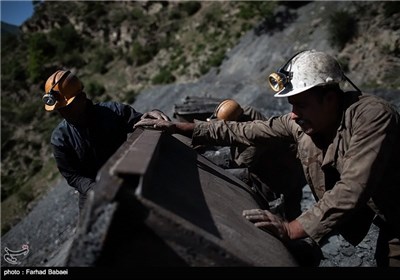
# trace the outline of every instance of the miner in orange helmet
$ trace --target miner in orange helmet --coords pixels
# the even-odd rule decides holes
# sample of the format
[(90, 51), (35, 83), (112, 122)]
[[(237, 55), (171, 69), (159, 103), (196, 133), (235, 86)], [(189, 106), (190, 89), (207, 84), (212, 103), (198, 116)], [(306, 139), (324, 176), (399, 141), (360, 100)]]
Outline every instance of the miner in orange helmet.
[(96, 176), (99, 169), (127, 138), (128, 134), (134, 130), (133, 125), (142, 118), (149, 118), (169, 120), (168, 116), (158, 110), (154, 110), (143, 115), (129, 105), (116, 102), (107, 102), (93, 103), (84, 92), (84, 86), (78, 77), (68, 70), (56, 70), (47, 80), (45, 84), (45, 92), (42, 98), (46, 111), (56, 111), (64, 118), (53, 131), (51, 138), (51, 144), (58, 169), (70, 186), (74, 187), (79, 193), (79, 209), (83, 208), (88, 191), (94, 189), (96, 185)]

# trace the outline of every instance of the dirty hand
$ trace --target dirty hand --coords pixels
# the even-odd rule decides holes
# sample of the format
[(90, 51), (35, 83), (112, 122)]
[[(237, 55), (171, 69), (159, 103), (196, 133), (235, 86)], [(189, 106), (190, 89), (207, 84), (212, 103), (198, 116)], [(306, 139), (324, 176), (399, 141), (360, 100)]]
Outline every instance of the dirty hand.
[(141, 118), (142, 120), (145, 119), (156, 119), (168, 121), (171, 121), (170, 118), (161, 111), (157, 109), (155, 109), (151, 111), (143, 114)]
[(249, 210), (244, 210), (242, 214), (246, 219), (253, 223), (257, 227), (268, 232), (285, 241), (287, 241), (290, 239), (290, 235), (288, 222), (282, 220), (279, 216), (275, 215), (270, 212), (266, 210), (256, 209)]
[(134, 125), (134, 128), (141, 127), (153, 128), (159, 130), (165, 131), (172, 134), (173, 133), (175, 133), (176, 127), (176, 126), (173, 122), (160, 119), (142, 119)]

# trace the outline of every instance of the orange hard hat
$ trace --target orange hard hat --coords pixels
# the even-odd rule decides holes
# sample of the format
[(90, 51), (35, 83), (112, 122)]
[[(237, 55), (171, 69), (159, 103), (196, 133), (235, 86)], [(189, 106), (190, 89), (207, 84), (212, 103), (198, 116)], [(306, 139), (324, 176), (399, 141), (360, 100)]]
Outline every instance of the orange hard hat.
[(214, 114), (217, 119), (219, 120), (232, 121), (236, 121), (240, 118), (243, 113), (243, 109), (241, 107), (235, 100), (231, 99), (226, 99), (220, 103), (216, 109)]
[(70, 104), (78, 94), (82, 92), (83, 88), (83, 85), (79, 79), (73, 74), (70, 71), (58, 70), (50, 76), (47, 80), (45, 84), (45, 93), (42, 99), (45, 103), (45, 111), (52, 111), (66, 106)]

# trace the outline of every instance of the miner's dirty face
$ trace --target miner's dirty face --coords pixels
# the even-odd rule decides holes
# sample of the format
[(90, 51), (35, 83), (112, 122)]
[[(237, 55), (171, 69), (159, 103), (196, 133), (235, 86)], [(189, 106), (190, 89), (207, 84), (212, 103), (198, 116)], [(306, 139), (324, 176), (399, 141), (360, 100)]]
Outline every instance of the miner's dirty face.
[(306, 134), (311, 135), (318, 133), (331, 133), (332, 129), (336, 129), (335, 126), (337, 122), (338, 110), (338, 103), (337, 94), (333, 91), (323, 92), (321, 88), (316, 87), (296, 95), (288, 97), (288, 101), (292, 106), (291, 118), (299, 125)]

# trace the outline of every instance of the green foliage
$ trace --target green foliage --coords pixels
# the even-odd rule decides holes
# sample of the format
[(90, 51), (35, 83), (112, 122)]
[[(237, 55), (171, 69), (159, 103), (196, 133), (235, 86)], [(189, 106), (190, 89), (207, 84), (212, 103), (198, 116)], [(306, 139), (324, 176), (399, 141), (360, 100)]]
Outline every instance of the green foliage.
[[(33, 143), (26, 143), (22, 145), (19, 143), (11, 143), (12, 141), (9, 142), (13, 145), (18, 145), (19, 148), (30, 149), (36, 151), (31, 154), (20, 155), (17, 160), (13, 165), (14, 169), (7, 172), (8, 173), (3, 172), (1, 180), (2, 185), (1, 192), (1, 200), (4, 201), (10, 196), (20, 191), (22, 186), (26, 183), (27, 179), (35, 175), (42, 167), (42, 163), (39, 159), (38, 150), (39, 152), (40, 148), (37, 144)], [(22, 170), (17, 170), (18, 166), (29, 166), (29, 169), (25, 168)]]
[[(17, 179), (22, 176), (14, 176), (17, 181), (10, 177), (8, 182), (2, 177), (2, 198), (1, 209), (2, 215), (1, 230), (1, 234), (3, 234), (9, 230), (28, 211), (27, 206), (32, 200), (46, 191), (48, 186), (51, 186), (58, 175), (58, 172), (54, 160), (49, 160), (40, 165), (40, 170), (34, 160), (33, 163), (35, 166), (36, 173), (31, 173), (29, 177), (31, 179), (26, 182)], [(7, 183), (11, 183), (12, 195), (10, 195), (6, 198), (3, 197), (3, 184), (10, 185)]]
[(14, 121), (19, 124), (24, 125), (28, 123), (33, 120), (36, 115), (37, 115), (38, 111), (42, 104), (40, 100), (36, 100), (36, 102), (30, 103), (29, 102), (21, 104), (18, 106), (14, 106)]
[(209, 26), (211, 22), (213, 26), (218, 27), (222, 27), (223, 23), (222, 24), (221, 18), (223, 14), (223, 11), (219, 8), (215, 8), (207, 13), (205, 16), (205, 21), (206, 27), (201, 31), (206, 31), (209, 27)]
[(140, 21), (141, 20), (145, 17), (145, 16), (141, 8), (137, 7), (134, 7), (130, 16), (131, 18), (131, 19)]
[(100, 1), (90, 1), (90, 4), (84, 5), (83, 6), (79, 11), (80, 11), (81, 16), (85, 18), (85, 22), (89, 25), (94, 25), (98, 24), (101, 19), (104, 19), (104, 17), (108, 12), (107, 5), (105, 5)]
[(92, 52), (90, 56), (90, 61), (88, 66), (91, 71), (92, 69), (92, 72), (97, 73), (103, 74), (107, 72), (108, 71), (107, 64), (113, 60), (114, 56), (112, 50), (106, 47), (99, 47), (92, 51)]
[(18, 91), (18, 90), (26, 87), (27, 74), (23, 65), (18, 59), (10, 59), (6, 57), (2, 57), (1, 64), (2, 90)]
[(200, 67), (200, 74), (203, 75), (207, 73), (210, 69), (211, 67), (207, 64), (201, 64)]
[(169, 68), (172, 72), (173, 71), (177, 69), (182, 65), (186, 65), (186, 61), (184, 56), (180, 56), (180, 57), (174, 60), (170, 63)]
[(178, 3), (178, 4), (177, 8), (173, 9), (170, 10), (168, 19), (173, 20), (179, 20), (183, 19), (188, 16), (191, 16), (195, 14), (199, 11), (201, 7), (201, 3), (197, 1), (186, 1)]
[(276, 3), (272, 1), (245, 1), (247, 2), (242, 2), (240, 6), (239, 17), (243, 19), (248, 20), (256, 17), (260, 15), (264, 17), (268, 17), (273, 15), (273, 11), (276, 5)]
[(61, 64), (67, 66), (68, 68), (77, 67), (81, 67), (86, 64), (82, 56), (83, 46), (85, 46), (85, 40), (79, 35), (71, 24), (68, 24), (60, 28), (54, 29), (48, 34), (48, 41), (50, 41), (55, 51), (51, 61), (57, 61)]
[(396, 57), (400, 57), (400, 45), (393, 43), (395, 44), (390, 44), (386, 43), (381, 47), (381, 51), (383, 54), (390, 55)]
[(180, 2), (178, 5), (179, 9), (183, 11), (189, 16), (191, 16), (197, 13), (201, 8), (201, 3), (198, 1), (183, 1), (185, 2)]
[(180, 10), (176, 9), (172, 9), (169, 13), (168, 18), (170, 20), (179, 20), (183, 18), (183, 15)]
[(111, 14), (111, 21), (109, 22), (115, 26), (120, 25), (124, 20), (128, 18), (128, 16), (125, 11), (116, 10), (118, 11), (113, 11), (115, 12)]
[(43, 106), (39, 106), (40, 110), (38, 112), (38, 117), (40, 120), (40, 125), (36, 126), (36, 131), (40, 134), (42, 139), (44, 139), (45, 143), (49, 143), (51, 136), (53, 130), (60, 121), (59, 115), (50, 113), (44, 111)]
[(129, 104), (131, 104), (135, 102), (136, 97), (137, 93), (133, 90), (131, 90), (125, 93), (125, 102)]
[(206, 44), (200, 43), (198, 44), (197, 44), (195, 48), (194, 53), (197, 55), (203, 52), (204, 51), (206, 46), (204, 45)]
[(213, 67), (219, 67), (224, 59), (225, 57), (225, 50), (221, 49), (215, 53), (207, 60), (207, 64)]
[(357, 25), (356, 21), (352, 15), (345, 11), (339, 11), (332, 14), (329, 18), (329, 26), (328, 24), (329, 38), (331, 44), (341, 49), (356, 35), (357, 31)]
[(18, 198), (22, 201), (23, 201), (27, 204), (34, 199), (34, 195), (32, 190), (30, 189), (24, 189), (17, 193)]
[(41, 33), (35, 33), (29, 38), (28, 45), (28, 74), (31, 81), (35, 83), (39, 81), (41, 77), (41, 73), (43, 72), (43, 64), (46, 62), (46, 58), (53, 54), (53, 49), (51, 44), (47, 40), (45, 34)]
[(92, 98), (94, 98), (102, 96), (105, 92), (105, 87), (101, 84), (97, 82), (92, 81), (88, 83), (87, 84), (85, 87), (85, 92)]
[(165, 68), (164, 68), (159, 71), (159, 73), (152, 79), (152, 83), (155, 84), (165, 84), (172, 83), (176, 80), (175, 76), (171, 73), (171, 71)]
[(5, 32), (3, 33), (2, 31), (1, 38), (1, 50), (2, 54), (5, 53), (9, 53), (13, 51), (17, 48), (20, 41), (16, 35), (9, 34)]
[(67, 24), (60, 28), (54, 29), (49, 33), (49, 37), (52, 44), (55, 48), (55, 56), (61, 57), (72, 50), (81, 48), (83, 41), (80, 35), (79, 35), (71, 24)]
[(385, 1), (383, 5), (384, 9), (384, 13), (385, 17), (390, 17), (395, 14), (398, 13), (400, 13), (400, 2), (398, 1)]
[(133, 62), (136, 66), (140, 66), (145, 64), (151, 61), (154, 56), (158, 53), (158, 44), (156, 43), (151, 43), (145, 46), (143, 46), (138, 42), (134, 42), (132, 47), (131, 56)]

